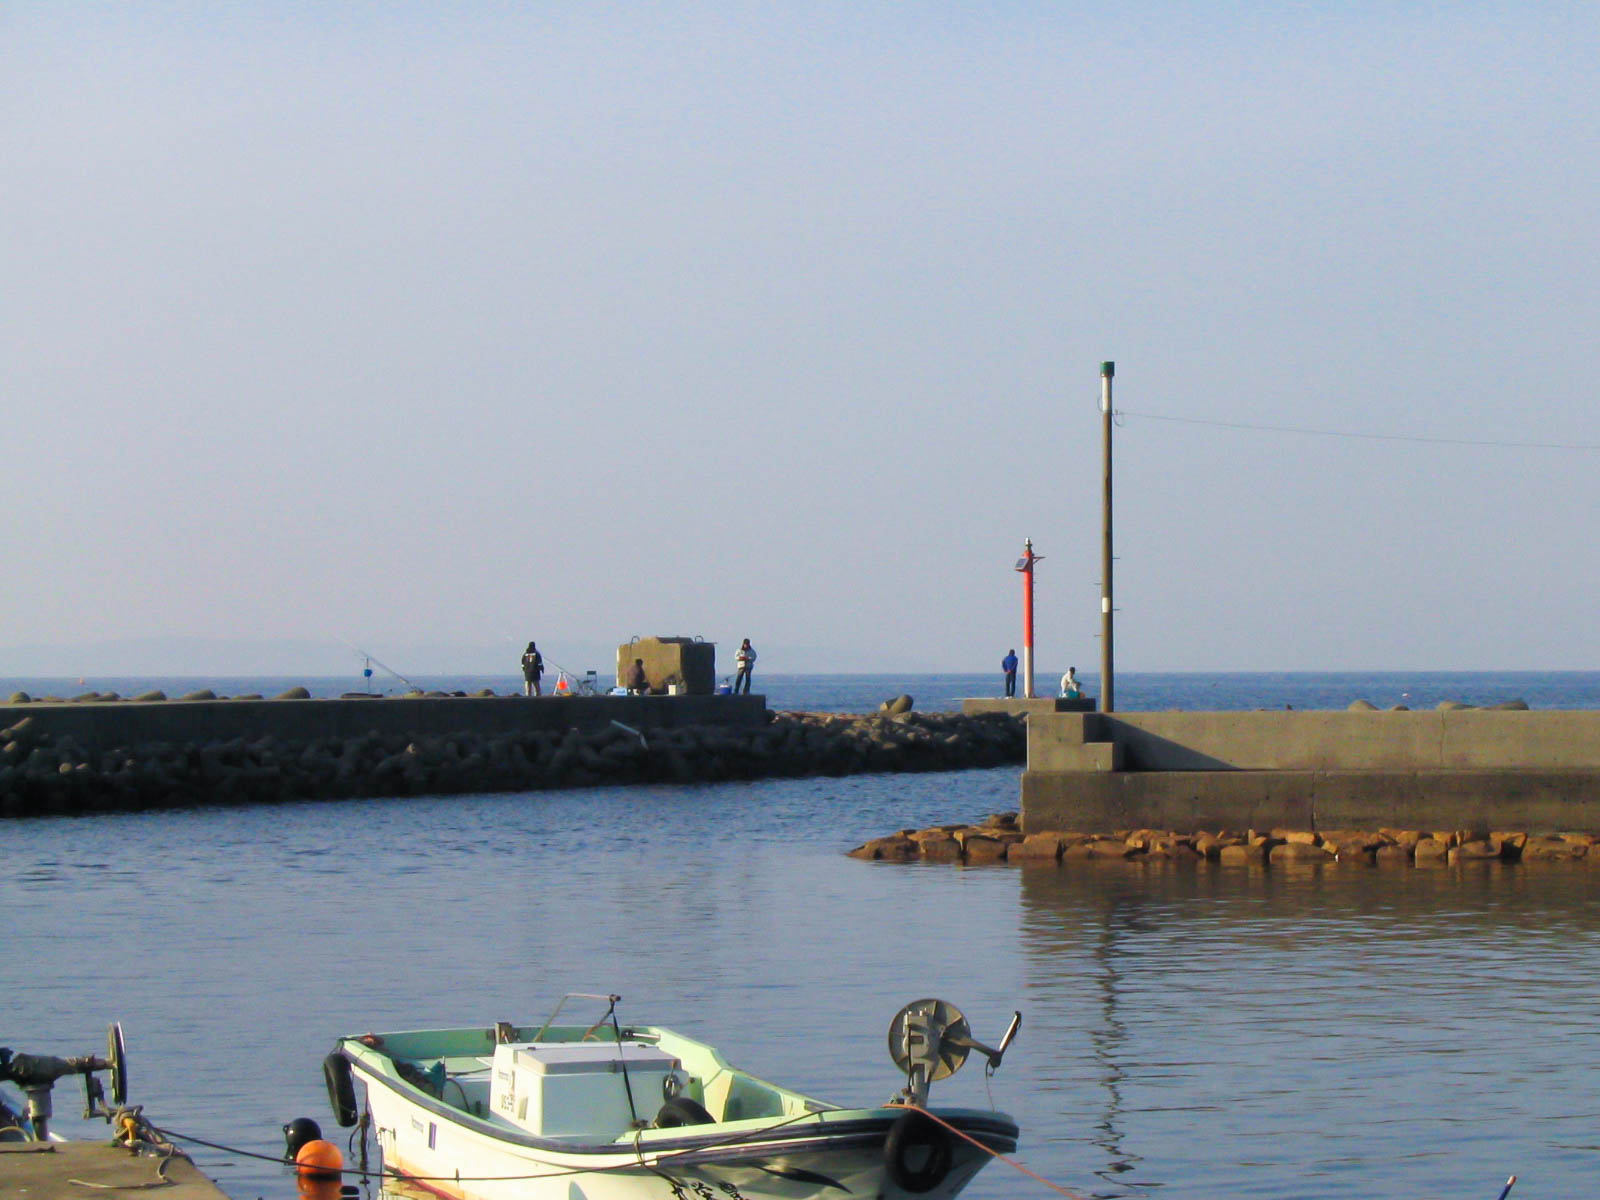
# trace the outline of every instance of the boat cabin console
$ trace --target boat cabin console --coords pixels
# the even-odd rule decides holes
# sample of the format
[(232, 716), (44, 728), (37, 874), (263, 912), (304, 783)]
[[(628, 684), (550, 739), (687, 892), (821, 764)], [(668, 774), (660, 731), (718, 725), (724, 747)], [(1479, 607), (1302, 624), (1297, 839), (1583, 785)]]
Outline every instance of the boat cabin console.
[(609, 1140), (651, 1122), (665, 1100), (677, 1095), (688, 1080), (678, 1059), (654, 1046), (633, 1042), (554, 1043), (517, 1041), (494, 1047), (490, 1096), (492, 1115), (538, 1137), (600, 1136)]

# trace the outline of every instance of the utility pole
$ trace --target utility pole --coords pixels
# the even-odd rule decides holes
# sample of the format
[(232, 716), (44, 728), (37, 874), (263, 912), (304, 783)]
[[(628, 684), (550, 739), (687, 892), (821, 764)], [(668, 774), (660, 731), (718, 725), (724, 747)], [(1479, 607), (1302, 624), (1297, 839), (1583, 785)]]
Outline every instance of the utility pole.
[(1112, 383), (1115, 362), (1107, 361), (1101, 364), (1102, 392), (1101, 403), (1103, 435), (1102, 570), (1101, 617), (1101, 712), (1114, 712), (1113, 643), (1112, 439)]
[(1024, 555), (1016, 561), (1015, 569), (1023, 575), (1023, 646), (1024, 698), (1035, 699), (1034, 680), (1033, 634), (1034, 630), (1033, 601), (1034, 565), (1044, 557), (1034, 554), (1031, 539), (1025, 539)]

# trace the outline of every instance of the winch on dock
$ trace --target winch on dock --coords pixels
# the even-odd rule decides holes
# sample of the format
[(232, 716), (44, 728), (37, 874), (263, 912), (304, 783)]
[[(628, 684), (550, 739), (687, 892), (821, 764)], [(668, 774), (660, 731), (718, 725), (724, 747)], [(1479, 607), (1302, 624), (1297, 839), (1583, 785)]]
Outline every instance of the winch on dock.
[[(106, 1055), (88, 1054), (69, 1057), (20, 1052), (0, 1046), (0, 1082), (20, 1088), (26, 1102), (14, 1109), (8, 1092), (0, 1092), (0, 1200), (82, 1200), (86, 1190), (129, 1191), (159, 1188), (174, 1200), (226, 1200), (225, 1194), (143, 1116), (140, 1106), (127, 1106), (128, 1076), (126, 1052), (119, 1022), (109, 1027)], [(82, 1079), (85, 1120), (102, 1117), (112, 1129), (111, 1140), (66, 1142), (51, 1130), (55, 1085), (71, 1076)], [(108, 1104), (102, 1074), (109, 1079), (111, 1099)]]

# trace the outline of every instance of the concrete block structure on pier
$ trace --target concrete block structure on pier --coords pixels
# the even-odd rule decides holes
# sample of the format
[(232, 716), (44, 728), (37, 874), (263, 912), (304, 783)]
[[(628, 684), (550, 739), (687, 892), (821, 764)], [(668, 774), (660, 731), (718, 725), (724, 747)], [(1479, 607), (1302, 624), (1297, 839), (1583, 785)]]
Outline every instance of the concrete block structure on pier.
[(1520, 711), (1458, 709), (1433, 711), (1071, 713), (1031, 712), (1021, 806), (1023, 829), (1172, 829), (1364, 828), (1577, 830), (1600, 831), (1600, 711)]
[(624, 686), (630, 668), (636, 658), (642, 661), (646, 678), (652, 691), (663, 692), (676, 685), (685, 695), (708, 696), (715, 692), (715, 644), (698, 638), (680, 637), (645, 637), (620, 645), (617, 650), (616, 683)]

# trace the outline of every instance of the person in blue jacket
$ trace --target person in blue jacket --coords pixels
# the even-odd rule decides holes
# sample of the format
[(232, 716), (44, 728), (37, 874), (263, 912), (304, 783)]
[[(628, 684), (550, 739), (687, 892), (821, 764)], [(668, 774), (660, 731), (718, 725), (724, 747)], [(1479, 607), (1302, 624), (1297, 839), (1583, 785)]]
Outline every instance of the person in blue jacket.
[(1014, 649), (1010, 649), (1007, 654), (1002, 660), (1001, 665), (1004, 673), (1005, 695), (1008, 699), (1014, 697), (1016, 692), (1016, 676), (1018, 664), (1018, 660)]
[(733, 694), (749, 693), (752, 673), (757, 656), (749, 638), (744, 638), (734, 658), (737, 668), (733, 686)]

